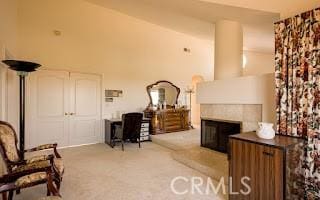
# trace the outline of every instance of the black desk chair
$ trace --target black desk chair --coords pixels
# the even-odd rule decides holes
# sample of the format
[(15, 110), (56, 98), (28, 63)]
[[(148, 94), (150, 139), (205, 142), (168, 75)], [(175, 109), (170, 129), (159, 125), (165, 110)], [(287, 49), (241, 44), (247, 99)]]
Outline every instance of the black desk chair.
[(142, 124), (143, 114), (141, 113), (128, 113), (122, 115), (122, 125), (116, 125), (115, 136), (115, 137), (113, 140), (113, 145), (115, 140), (115, 138), (121, 140), (122, 146), (122, 150), (124, 150), (124, 142), (127, 142), (125, 141), (129, 140), (132, 142), (137, 142), (137, 140), (139, 144), (139, 148), (141, 147), (140, 142), (141, 122)]

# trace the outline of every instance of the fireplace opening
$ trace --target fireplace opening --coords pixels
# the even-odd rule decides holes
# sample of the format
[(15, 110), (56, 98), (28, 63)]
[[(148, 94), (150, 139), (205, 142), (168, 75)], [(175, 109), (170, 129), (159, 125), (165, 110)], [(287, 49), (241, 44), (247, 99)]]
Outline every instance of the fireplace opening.
[(201, 120), (201, 146), (204, 147), (212, 149), (223, 153), (227, 153), (228, 151), (228, 141), (229, 135), (237, 134), (241, 132), (241, 128), (242, 124), (241, 122), (236, 122), (224, 120), (202, 119)]

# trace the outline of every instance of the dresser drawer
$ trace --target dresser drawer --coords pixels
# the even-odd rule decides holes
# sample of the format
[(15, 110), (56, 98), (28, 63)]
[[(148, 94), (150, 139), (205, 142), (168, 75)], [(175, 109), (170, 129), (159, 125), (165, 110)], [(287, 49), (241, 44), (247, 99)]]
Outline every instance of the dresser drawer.
[(142, 123), (141, 126), (143, 128), (149, 127), (149, 123)]
[(140, 139), (140, 141), (145, 141), (149, 140), (150, 136), (141, 136)]
[(180, 124), (178, 125), (174, 125), (166, 126), (165, 129), (167, 131), (177, 131), (182, 129), (181, 125)]
[(173, 117), (171, 117), (165, 118), (165, 122), (176, 121), (181, 121), (181, 117), (177, 116)]
[(164, 115), (168, 118), (176, 118), (174, 117), (180, 118), (181, 114), (180, 113), (176, 113), (175, 112), (171, 113), (167, 113)]
[(144, 127), (146, 128), (141, 128), (141, 132), (149, 132), (149, 127)]
[(174, 120), (176, 121), (167, 121), (165, 122), (165, 126), (181, 126), (181, 121)]
[(142, 132), (141, 131), (140, 136), (149, 136), (149, 132)]

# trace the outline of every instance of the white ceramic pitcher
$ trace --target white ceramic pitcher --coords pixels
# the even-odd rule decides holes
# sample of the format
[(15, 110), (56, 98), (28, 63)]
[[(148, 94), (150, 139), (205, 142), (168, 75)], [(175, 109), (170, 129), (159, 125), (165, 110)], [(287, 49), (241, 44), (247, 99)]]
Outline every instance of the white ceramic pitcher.
[(258, 130), (256, 132), (257, 136), (263, 139), (273, 139), (275, 136), (275, 132), (273, 128), (273, 124), (272, 123), (268, 123), (260, 122), (258, 123), (259, 127)]

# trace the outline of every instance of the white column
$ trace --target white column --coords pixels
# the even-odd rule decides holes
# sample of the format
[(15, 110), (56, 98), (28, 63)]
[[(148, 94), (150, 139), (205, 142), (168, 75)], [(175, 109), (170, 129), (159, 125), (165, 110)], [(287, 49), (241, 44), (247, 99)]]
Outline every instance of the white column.
[(222, 20), (216, 22), (215, 27), (215, 52), (214, 79), (217, 80), (225, 79), (229, 78), (238, 77), (242, 75), (242, 69), (243, 47), (243, 32), (241, 24), (234, 21)]

